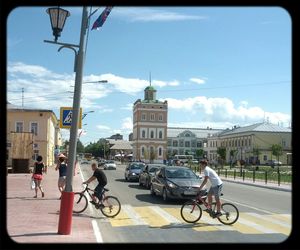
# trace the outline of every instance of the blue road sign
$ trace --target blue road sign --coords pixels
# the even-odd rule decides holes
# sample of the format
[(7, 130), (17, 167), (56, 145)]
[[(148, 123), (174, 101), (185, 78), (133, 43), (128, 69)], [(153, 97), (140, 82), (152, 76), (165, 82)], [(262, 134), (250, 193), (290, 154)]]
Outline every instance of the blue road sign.
[[(72, 114), (73, 108), (71, 107), (61, 107), (60, 110), (60, 128), (71, 128), (72, 120)], [(79, 120), (78, 127), (80, 129), (81, 129), (82, 123), (81, 124), (82, 116), (82, 108), (80, 108)]]

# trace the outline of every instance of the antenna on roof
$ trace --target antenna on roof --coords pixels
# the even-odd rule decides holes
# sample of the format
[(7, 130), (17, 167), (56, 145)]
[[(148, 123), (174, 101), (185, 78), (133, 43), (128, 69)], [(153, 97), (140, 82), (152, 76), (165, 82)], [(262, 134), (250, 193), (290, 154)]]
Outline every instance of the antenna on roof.
[(149, 79), (150, 85), (151, 87), (151, 72), (150, 70)]

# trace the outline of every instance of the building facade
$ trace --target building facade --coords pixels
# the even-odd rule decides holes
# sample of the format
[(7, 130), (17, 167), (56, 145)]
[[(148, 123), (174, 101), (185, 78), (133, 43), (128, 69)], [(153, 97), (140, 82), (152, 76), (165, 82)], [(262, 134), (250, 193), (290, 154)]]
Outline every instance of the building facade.
[(242, 160), (249, 164), (252, 164), (257, 162), (261, 164), (266, 164), (268, 160), (277, 160), (275, 156), (272, 153), (271, 147), (276, 144), (282, 146), (282, 154), (279, 158), (279, 161), (286, 165), (291, 165), (292, 161), (291, 128), (287, 128), (268, 123), (258, 123), (249, 126), (241, 127), (234, 127), (212, 135), (207, 138), (207, 144), (205, 150), (207, 153), (208, 160), (213, 163), (218, 161), (218, 156), (217, 151), (218, 147), (222, 147), (226, 148), (226, 163), (235, 162), (238, 160)]
[(202, 149), (204, 152), (207, 142), (207, 138), (211, 135), (221, 131), (222, 130), (209, 128), (204, 129), (198, 128), (183, 128), (167, 127), (167, 153), (168, 159), (173, 157), (175, 155), (187, 155), (185, 154), (193, 155), (196, 159), (197, 155), (196, 151)]
[[(7, 103), (7, 128), (6, 132), (7, 138), (7, 147), (6, 158), (8, 167), (12, 167), (13, 171), (20, 168), (19, 164), (23, 164), (25, 169), (32, 166), (38, 154), (41, 155), (46, 166), (50, 166), (54, 163), (55, 159), (54, 155), (55, 149), (60, 147), (62, 143), (62, 140), (59, 127), (59, 123), (55, 114), (52, 110), (24, 108)], [(26, 142), (22, 141), (26, 137)], [(26, 152), (26, 154), (21, 152)]]
[(150, 85), (144, 89), (144, 100), (139, 99), (134, 103), (133, 110), (133, 133), (132, 137), (133, 153), (133, 159), (146, 161), (147, 162), (162, 162), (166, 160), (167, 152), (167, 131), (168, 105), (167, 101), (162, 102), (156, 99), (156, 91), (154, 87)]

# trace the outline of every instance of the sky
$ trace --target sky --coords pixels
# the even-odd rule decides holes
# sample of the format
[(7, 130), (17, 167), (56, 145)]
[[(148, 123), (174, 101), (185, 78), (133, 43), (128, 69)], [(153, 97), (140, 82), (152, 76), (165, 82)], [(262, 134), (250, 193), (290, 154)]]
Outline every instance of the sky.
[[(92, 6), (91, 12), (97, 10), (90, 18), (87, 34), (81, 101), (82, 112), (87, 114), (82, 121), (82, 132), (79, 140), (86, 145), (120, 132), (126, 141), (133, 128), (133, 104), (138, 99), (144, 99), (144, 89), (151, 84), (157, 91), (157, 100), (168, 101), (168, 127), (227, 129), (236, 126), (245, 126), (265, 121), (284, 127), (290, 127), (292, 122), (292, 86), (291, 82), (292, 30), (292, 22), (289, 13), (282, 7), (238, 7), (164, 6), (122, 7), (114, 6), (103, 26), (96, 30), (90, 29), (106, 6)], [(45, 41), (54, 41), (47, 7), (16, 7), (7, 16), (7, 100), (13, 104), (33, 108), (52, 109), (59, 120), (61, 107), (72, 107), (75, 78), (74, 65), (75, 52), (69, 49), (63, 49), (58, 52), (60, 46)], [(79, 45), (82, 14), (82, 7), (60, 6), (70, 12), (58, 42)], [(63, 138), (69, 140), (69, 129), (62, 129)], [(108, 83), (99, 83), (102, 79)]]

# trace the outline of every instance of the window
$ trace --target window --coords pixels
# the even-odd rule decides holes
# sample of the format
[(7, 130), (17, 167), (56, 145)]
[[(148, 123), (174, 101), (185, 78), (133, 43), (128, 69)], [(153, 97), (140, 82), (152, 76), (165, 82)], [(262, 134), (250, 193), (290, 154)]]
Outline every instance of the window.
[(141, 119), (141, 120), (145, 121), (146, 119), (146, 115), (147, 114), (143, 113)]
[(190, 147), (190, 141), (185, 141), (185, 147)]
[(158, 119), (159, 121), (163, 121), (163, 115), (161, 114), (159, 114)]
[(141, 149), (141, 155), (144, 156), (145, 152), (145, 150), (143, 146)]
[(150, 133), (150, 138), (154, 138), (154, 132), (153, 129)]
[(173, 141), (173, 147), (178, 147), (178, 141), (174, 140), (176, 141)]
[(159, 139), (162, 139), (164, 137), (162, 135), (162, 131), (159, 131)]
[(146, 133), (145, 130), (142, 130), (142, 138), (145, 138), (146, 137)]
[[(197, 142), (197, 148), (201, 148), (202, 147), (202, 143), (201, 142)], [(210, 141), (210, 143), (211, 143), (211, 142)]]
[(23, 122), (16, 122), (16, 132), (20, 133), (23, 132)]
[(35, 135), (39, 134), (38, 133), (38, 124), (36, 122), (32, 122), (31, 125), (31, 132)]
[(158, 151), (159, 151), (158, 154), (160, 156), (162, 156), (162, 148), (160, 147)]
[(184, 141), (183, 140), (179, 142), (180, 147), (183, 147), (184, 145)]
[(152, 113), (150, 115), (150, 120), (153, 121), (155, 120), (155, 115), (156, 114)]

